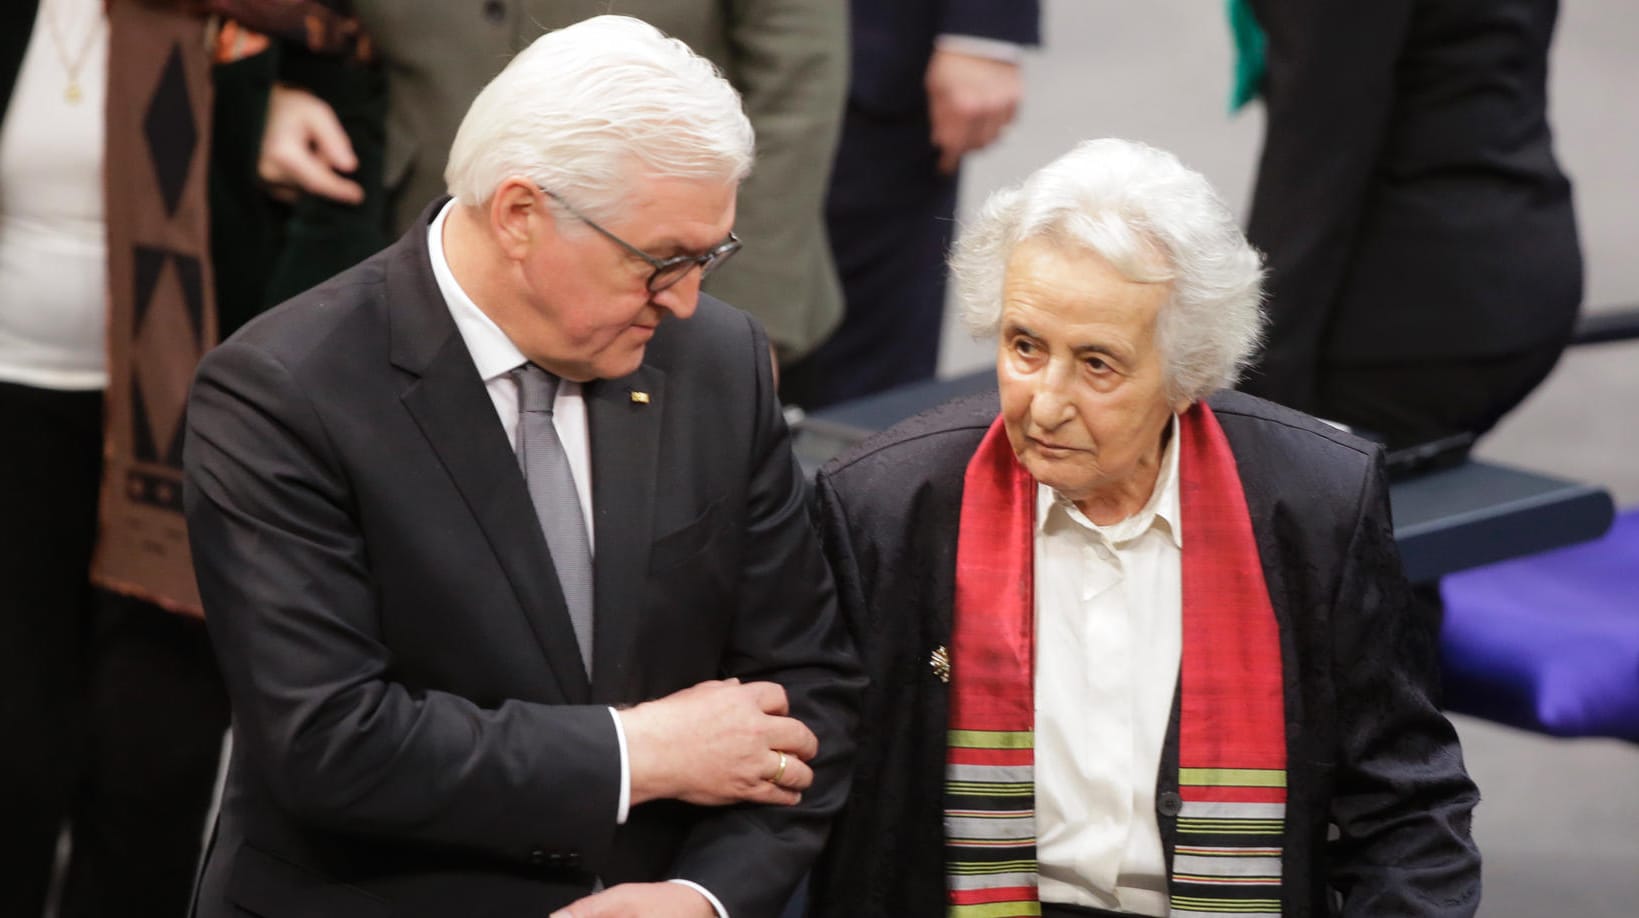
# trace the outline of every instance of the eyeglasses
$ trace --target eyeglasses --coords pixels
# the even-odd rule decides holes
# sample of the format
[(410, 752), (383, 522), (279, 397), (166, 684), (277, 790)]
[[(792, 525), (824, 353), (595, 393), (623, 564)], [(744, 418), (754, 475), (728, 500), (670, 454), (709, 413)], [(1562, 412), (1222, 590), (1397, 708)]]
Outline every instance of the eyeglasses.
[(646, 282), (649, 293), (660, 293), (681, 281), (693, 267), (699, 266), (702, 280), (743, 247), (741, 241), (732, 231), (726, 240), (705, 253), (694, 255), (683, 254), (663, 259), (658, 259), (625, 241), (586, 216), (553, 191), (541, 188), (542, 193), (560, 205), (572, 215), (631, 254), (641, 259), (653, 269)]

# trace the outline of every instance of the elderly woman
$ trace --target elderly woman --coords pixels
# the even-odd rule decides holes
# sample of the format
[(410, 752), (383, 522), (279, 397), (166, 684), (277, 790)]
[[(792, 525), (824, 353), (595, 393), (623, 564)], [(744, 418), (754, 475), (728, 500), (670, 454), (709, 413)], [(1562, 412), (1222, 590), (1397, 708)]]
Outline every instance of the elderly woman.
[(829, 916), (1240, 915), (1472, 915), (1479, 901), (1479, 860), (1468, 830), (1477, 792), (1465, 774), (1454, 730), (1429, 700), (1436, 667), (1430, 634), (1410, 620), (1378, 450), (1293, 411), (1225, 390), (1257, 345), (1261, 263), (1206, 180), (1163, 151), (1119, 140), (1088, 142), (989, 202), (954, 259), (965, 319), (975, 332), (996, 335), (999, 396), (959, 400), (904, 423), (832, 462), (818, 477), (818, 512), (843, 601), (871, 677), (853, 794), (813, 882), (814, 914)]

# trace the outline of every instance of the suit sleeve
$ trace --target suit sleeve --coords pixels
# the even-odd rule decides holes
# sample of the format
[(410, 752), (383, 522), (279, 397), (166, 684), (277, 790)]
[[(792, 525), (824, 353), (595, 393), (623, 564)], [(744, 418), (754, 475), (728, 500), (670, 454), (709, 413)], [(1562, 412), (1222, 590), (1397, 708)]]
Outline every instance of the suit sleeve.
[(944, 0), (940, 9), (937, 34), (967, 35), (1024, 45), (1036, 45), (1040, 43), (1040, 13), (1038, 0)]
[(1480, 860), (1470, 834), (1471, 813), (1480, 796), (1464, 769), (1456, 732), (1431, 700), (1437, 680), (1437, 658), (1431, 627), (1416, 619), (1394, 541), (1385, 483), (1378, 460), (1363, 487), (1355, 530), (1347, 554), (1333, 624), (1333, 667), (1339, 715), (1337, 765), (1331, 816), (1339, 834), (1329, 851), (1330, 882), (1343, 896), (1343, 916), (1399, 915), (1450, 918), (1473, 915), (1480, 901)]
[(732, 918), (778, 915), (824, 843), (830, 822), (846, 799), (854, 751), (853, 732), (864, 681), (851, 643), (839, 618), (834, 589), (808, 513), (806, 482), (789, 448), (789, 439), (774, 392), (765, 337), (754, 326), (749, 358), (756, 381), (756, 421), (752, 450), (752, 477), (747, 494), (747, 527), (731, 643), (725, 657), (725, 673), (746, 680), (770, 680), (785, 686), (792, 714), (807, 724), (819, 739), (814, 782), (796, 807), (740, 806), (709, 811), (694, 827), (676, 864), (673, 875), (712, 890)]
[[(856, 736), (857, 750), (854, 771), (854, 795), (838, 816), (831, 843), (825, 846), (814, 866), (808, 891), (808, 916), (825, 916), (870, 913), (870, 907), (881, 906), (864, 891), (879, 884), (866, 883), (858, 865), (881, 854), (878, 845), (860, 843), (872, 835), (872, 826), (858, 827), (858, 811), (883, 806), (880, 791), (881, 731), (904, 727), (896, 719), (879, 717), (884, 699), (902, 698), (905, 687), (872, 656), (880, 656), (884, 642), (871, 636), (869, 612), (849, 525), (847, 507), (824, 471), (818, 475), (811, 509), (820, 534), (823, 551), (836, 579), (841, 613), (867, 672), (870, 687)], [(906, 862), (905, 874), (912, 873), (908, 863), (915, 855), (902, 851), (894, 860)]]
[(617, 737), (607, 707), (551, 706), (509, 700), (489, 709), (444, 692), (410, 688), (394, 680), (379, 613), (367, 545), (354, 511), (350, 473), (332, 455), (320, 413), (276, 358), (231, 341), (205, 357), (190, 399), (185, 460), (188, 527), (207, 621), (232, 704), (237, 749), (280, 806), (298, 819), (329, 831), (475, 849), (528, 862), (554, 851), (601, 855), (614, 835), (619, 777)]
[(711, 279), (710, 292), (758, 317), (785, 357), (796, 356), (816, 345), (840, 318), (841, 292), (823, 228), (824, 199), (840, 130), (848, 79), (847, 7), (838, 0), (733, 0), (729, 4), (729, 79), (740, 92), (756, 136), (756, 163), (740, 194), (736, 228), (747, 245), (731, 266)]
[(1344, 282), (1378, 162), (1386, 142), (1396, 97), (1396, 71), (1411, 16), (1412, 0), (1364, 4), (1341, 0), (1263, 0), (1254, 5), (1267, 37), (1266, 128), (1248, 227), (1248, 240), (1267, 255), (1269, 328), (1266, 348), (1240, 388), (1253, 394), (1306, 411), (1313, 408), (1316, 366), (1334, 305)]

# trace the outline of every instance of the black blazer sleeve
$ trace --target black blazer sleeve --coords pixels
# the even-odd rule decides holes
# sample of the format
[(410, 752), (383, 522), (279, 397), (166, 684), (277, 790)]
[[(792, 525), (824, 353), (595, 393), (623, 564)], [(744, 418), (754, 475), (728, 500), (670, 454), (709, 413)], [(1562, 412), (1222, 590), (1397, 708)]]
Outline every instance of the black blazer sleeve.
[(1330, 817), (1339, 834), (1328, 851), (1329, 883), (1343, 895), (1343, 916), (1412, 915), (1449, 918), (1473, 915), (1480, 901), (1480, 859), (1470, 835), (1470, 815), (1480, 796), (1465, 772), (1455, 731), (1433, 704), (1438, 666), (1432, 630), (1414, 615), (1394, 539), (1381, 460), (1373, 461), (1358, 501), (1359, 513), (1343, 564), (1332, 622), (1332, 668), (1338, 715), (1336, 765)]
[(732, 630), (724, 662), (726, 674), (746, 681), (771, 680), (785, 687), (792, 715), (807, 724), (819, 740), (814, 783), (795, 807), (745, 806), (709, 809), (692, 830), (674, 867), (676, 877), (699, 883), (722, 901), (730, 916), (778, 915), (825, 842), (830, 821), (847, 798), (854, 748), (855, 717), (864, 682), (851, 642), (838, 617), (835, 592), (807, 510), (808, 484), (789, 448), (789, 437), (773, 385), (767, 338), (749, 317), (739, 317), (751, 327), (751, 346), (742, 352), (756, 381), (757, 419), (752, 437), (752, 475), (747, 492), (746, 525)]
[(1316, 361), (1350, 258), (1394, 110), (1396, 66), (1411, 16), (1412, 0), (1364, 4), (1341, 0), (1256, 0), (1254, 8), (1267, 36), (1266, 129), (1247, 232), (1250, 242), (1268, 255), (1269, 339), (1258, 364), (1247, 376), (1242, 390), (1301, 410), (1313, 406)]
[(411, 689), (395, 680), (363, 537), (355, 519), (349, 471), (332, 451), (321, 412), (277, 358), (251, 345), (232, 340), (207, 355), (200, 368), (189, 404), (185, 499), (197, 575), (234, 713), (235, 734), (281, 807), (312, 826), (351, 835), (472, 848), (525, 863), (540, 848), (562, 848), (600, 857), (614, 836), (619, 787), (618, 744), (610, 711), (604, 706), (549, 705), (509, 700), (487, 709), (450, 693)]

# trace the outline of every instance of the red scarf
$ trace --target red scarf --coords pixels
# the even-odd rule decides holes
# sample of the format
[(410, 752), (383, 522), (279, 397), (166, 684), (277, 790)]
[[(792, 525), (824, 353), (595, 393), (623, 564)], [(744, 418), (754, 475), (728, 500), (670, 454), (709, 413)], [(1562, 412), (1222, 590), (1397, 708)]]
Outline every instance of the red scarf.
[[(1187, 536), (1182, 557), (1182, 671), (1179, 725), (1179, 786), (1183, 804), (1178, 817), (1170, 888), (1172, 914), (1279, 915), (1281, 838), (1284, 827), (1286, 746), (1280, 641), (1233, 454), (1210, 409), (1199, 403), (1180, 418), (1178, 447), (1182, 527)], [(951, 683), (945, 806), (948, 915), (986, 918), (1039, 915), (1034, 814), (1034, 639), (1033, 560), (1036, 482), (1015, 459), (1000, 418), (990, 429), (967, 467), (958, 541), (955, 611), (950, 654)]]

